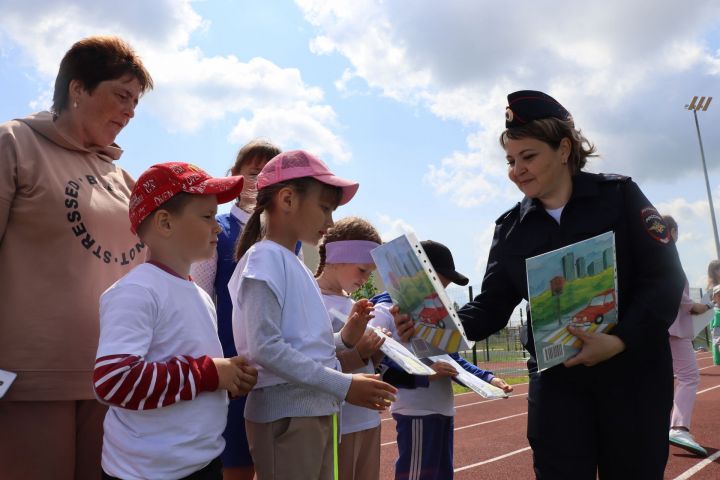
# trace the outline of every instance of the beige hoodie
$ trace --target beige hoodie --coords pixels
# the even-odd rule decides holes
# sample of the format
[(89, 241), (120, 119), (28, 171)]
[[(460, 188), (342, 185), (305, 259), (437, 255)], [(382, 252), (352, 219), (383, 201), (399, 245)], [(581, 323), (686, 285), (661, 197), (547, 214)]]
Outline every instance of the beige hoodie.
[(0, 369), (16, 372), (18, 376), (3, 400), (66, 400), (94, 398), (91, 381), (99, 334), (99, 298), (103, 291), (145, 258), (146, 248), (130, 231), (128, 201), (134, 181), (126, 172), (113, 163), (123, 153), (116, 145), (91, 151), (62, 135), (55, 127), (50, 113), (43, 112), (0, 125)]

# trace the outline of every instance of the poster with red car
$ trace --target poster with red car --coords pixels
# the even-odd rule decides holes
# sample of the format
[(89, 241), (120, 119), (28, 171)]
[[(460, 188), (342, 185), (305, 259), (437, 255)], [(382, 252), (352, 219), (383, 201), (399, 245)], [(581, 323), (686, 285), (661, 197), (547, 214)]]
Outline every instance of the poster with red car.
[(567, 331), (567, 326), (571, 324), (590, 332), (609, 332), (617, 323), (617, 305), (618, 299), (614, 233), (608, 232), (526, 260), (530, 317), (539, 371), (545, 370), (561, 363), (578, 353), (582, 345), (581, 341)]
[(468, 340), (458, 317), (446, 292), (436, 275), (421, 244), (413, 234), (407, 233), (370, 251), (378, 271), (395, 304), (399, 305), (401, 311), (409, 314), (415, 323), (416, 333), (411, 342), (414, 353), (421, 358), (446, 353), (453, 353), (470, 349), (474, 343)]

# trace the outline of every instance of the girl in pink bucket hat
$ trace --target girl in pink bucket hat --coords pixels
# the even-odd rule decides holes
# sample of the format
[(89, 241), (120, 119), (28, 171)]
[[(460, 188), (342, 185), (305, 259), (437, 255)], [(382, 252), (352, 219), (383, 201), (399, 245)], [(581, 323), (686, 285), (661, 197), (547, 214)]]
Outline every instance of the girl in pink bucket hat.
[[(332, 214), (337, 207), (350, 201), (358, 189), (358, 183), (335, 176), (321, 160), (304, 151), (288, 151), (274, 157), (257, 177), (257, 205), (242, 234), (236, 252), (238, 264), (228, 285), (233, 304), (233, 331), (237, 352), (246, 356), (258, 370), (258, 383), (248, 396), (245, 410), (246, 432), (259, 480), (305, 478), (332, 479), (337, 468), (336, 459), (337, 414), (343, 401), (375, 410), (384, 410), (395, 398), (396, 390), (375, 375), (342, 373), (336, 354), (336, 348), (353, 348), (363, 334), (373, 308), (368, 300), (359, 300), (353, 308), (347, 325), (335, 335), (315, 277), (293, 252), (297, 241), (315, 246), (333, 224)], [(264, 219), (264, 230), (261, 226), (261, 215)]]

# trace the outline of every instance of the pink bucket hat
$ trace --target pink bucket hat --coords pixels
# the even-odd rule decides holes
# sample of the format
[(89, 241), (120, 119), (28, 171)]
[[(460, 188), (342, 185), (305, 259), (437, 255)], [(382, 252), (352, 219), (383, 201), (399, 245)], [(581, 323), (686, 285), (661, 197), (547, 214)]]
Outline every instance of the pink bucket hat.
[(356, 193), (359, 187), (359, 183), (348, 180), (335, 176), (320, 159), (302, 150), (295, 150), (281, 153), (269, 161), (257, 176), (257, 189), (260, 190), (271, 185), (288, 180), (306, 177), (311, 177), (322, 183), (340, 188), (342, 193), (339, 205), (343, 205), (349, 202)]

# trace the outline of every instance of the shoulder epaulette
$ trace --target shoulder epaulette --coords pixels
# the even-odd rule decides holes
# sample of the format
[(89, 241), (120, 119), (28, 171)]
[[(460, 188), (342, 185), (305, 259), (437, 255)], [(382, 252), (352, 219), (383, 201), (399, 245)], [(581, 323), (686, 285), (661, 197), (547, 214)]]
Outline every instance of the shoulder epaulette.
[(502, 223), (507, 219), (511, 217), (515, 212), (519, 211), (520, 203), (519, 201), (517, 204), (510, 209), (505, 212), (496, 219), (495, 223), (498, 225)]
[(602, 173), (600, 174), (599, 174), (601, 181), (614, 182), (626, 182), (631, 180), (631, 177), (618, 174), (614, 174)]

